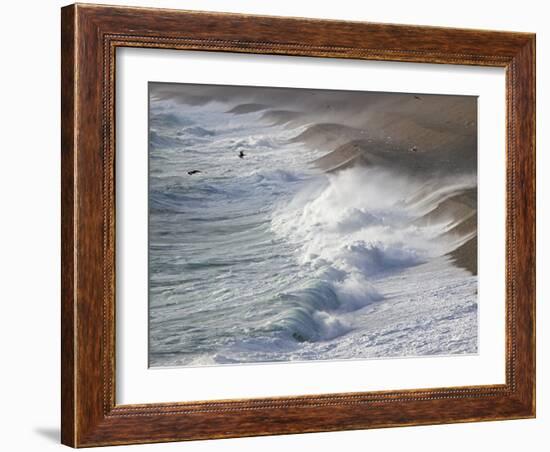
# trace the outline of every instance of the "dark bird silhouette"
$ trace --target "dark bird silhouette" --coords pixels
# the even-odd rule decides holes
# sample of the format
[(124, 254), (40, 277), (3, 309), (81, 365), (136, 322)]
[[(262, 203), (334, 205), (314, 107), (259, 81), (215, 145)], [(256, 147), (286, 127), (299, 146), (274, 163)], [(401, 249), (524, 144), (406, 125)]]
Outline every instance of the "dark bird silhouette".
[(200, 170), (190, 170), (192, 171), (188, 171), (187, 174), (189, 175), (193, 175), (198, 173), (202, 173), (201, 172)]
[(243, 151), (241, 150), (238, 155), (241, 159), (245, 157), (245, 155)]
[(414, 98), (418, 100), (422, 100), (421, 99), (419, 96), (415, 95)]

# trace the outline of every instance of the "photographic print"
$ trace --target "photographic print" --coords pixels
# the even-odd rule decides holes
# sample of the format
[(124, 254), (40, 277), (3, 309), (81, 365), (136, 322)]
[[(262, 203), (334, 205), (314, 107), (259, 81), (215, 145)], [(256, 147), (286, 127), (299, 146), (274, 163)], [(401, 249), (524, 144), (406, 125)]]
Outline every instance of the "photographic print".
[(475, 96), (163, 83), (149, 82), (149, 367), (201, 366), (323, 360), (363, 359), (475, 354), (478, 349), (477, 239), (477, 100)]

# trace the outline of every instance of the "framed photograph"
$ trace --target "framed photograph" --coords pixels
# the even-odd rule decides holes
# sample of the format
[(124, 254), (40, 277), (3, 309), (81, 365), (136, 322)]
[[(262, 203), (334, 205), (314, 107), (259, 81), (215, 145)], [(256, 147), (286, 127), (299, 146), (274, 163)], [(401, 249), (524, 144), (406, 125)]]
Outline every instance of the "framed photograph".
[(62, 443), (79, 447), (525, 418), (535, 417), (535, 38), (534, 34), (76, 4), (62, 10)]

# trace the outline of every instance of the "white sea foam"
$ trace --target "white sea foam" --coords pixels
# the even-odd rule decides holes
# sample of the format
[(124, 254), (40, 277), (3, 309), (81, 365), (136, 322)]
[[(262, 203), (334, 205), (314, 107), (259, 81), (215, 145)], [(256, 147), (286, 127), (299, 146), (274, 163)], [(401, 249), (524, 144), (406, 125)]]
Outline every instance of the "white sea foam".
[(443, 254), (447, 247), (443, 240), (434, 241), (444, 230), (444, 225), (437, 224), (430, 227), (419, 227), (413, 222), (425, 212), (406, 202), (407, 197), (421, 186), (419, 182), (376, 169), (352, 168), (333, 175), (323, 176), (324, 180), (317, 182), (315, 187), (307, 187), (287, 205), (279, 207), (273, 216), (272, 229), (278, 235), (299, 246), (297, 258), (301, 263), (309, 263), (314, 267), (319, 263), (328, 263), (335, 268), (348, 273), (356, 272), (363, 275), (371, 275), (398, 267), (406, 267), (420, 263), (431, 257)]

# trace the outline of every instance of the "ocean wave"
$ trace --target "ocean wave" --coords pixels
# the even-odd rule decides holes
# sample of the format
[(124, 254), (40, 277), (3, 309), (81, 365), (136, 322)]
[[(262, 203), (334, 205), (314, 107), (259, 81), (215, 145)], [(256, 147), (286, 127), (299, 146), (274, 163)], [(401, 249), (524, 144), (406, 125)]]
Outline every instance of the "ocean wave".
[[(356, 255), (360, 251), (369, 260), (392, 266), (397, 260), (412, 264), (421, 261), (423, 257), (443, 255), (449, 244), (441, 236), (449, 227), (449, 219), (423, 224), (418, 220), (448, 200), (463, 195), (466, 185), (457, 183), (448, 190), (442, 190), (438, 196), (425, 196), (421, 203), (414, 194), (423, 191), (428, 182), (378, 168), (353, 167), (333, 174), (324, 174), (297, 194), (291, 202), (281, 206), (273, 213), (272, 228), (275, 233), (298, 246), (298, 260), (304, 262), (320, 259), (334, 263), (348, 270), (346, 255)], [(471, 209), (453, 207), (446, 212), (449, 218), (454, 215), (453, 223), (462, 221), (471, 214)]]
[(347, 265), (367, 276), (371, 276), (386, 271), (392, 271), (401, 268), (417, 265), (425, 261), (425, 253), (421, 250), (411, 248), (402, 243), (393, 243), (390, 245), (379, 242), (375, 243), (362, 241), (356, 241), (348, 245), (346, 245), (342, 251), (342, 258)]
[(352, 324), (343, 318), (342, 315), (362, 308), (374, 301), (378, 301), (383, 298), (369, 283), (364, 280), (349, 278), (340, 281), (339, 272), (329, 268), (323, 277), (313, 279), (307, 287), (281, 294), (278, 297), (283, 306), (282, 312), (269, 322), (269, 329), (275, 333), (279, 332), (285, 338), (300, 342), (315, 342), (329, 340), (347, 333), (353, 329)]
[(178, 136), (193, 135), (191, 136), (202, 137), (211, 137), (215, 135), (215, 131), (209, 130), (199, 126), (194, 126), (192, 127), (188, 127), (177, 133)]
[(151, 148), (156, 148), (160, 149), (169, 148), (176, 148), (186, 144), (183, 140), (171, 136), (167, 136), (159, 133), (153, 130), (149, 131), (149, 144)]
[(165, 128), (169, 129), (183, 126), (187, 126), (193, 124), (193, 122), (190, 118), (179, 115), (173, 112), (164, 112), (151, 112), (150, 120), (150, 127), (156, 127)]
[(263, 110), (269, 107), (266, 106), (266, 105), (258, 103), (244, 103), (242, 104), (236, 105), (236, 106), (228, 110), (227, 113), (238, 114), (245, 114), (252, 113)]
[(274, 183), (279, 183), (298, 182), (302, 179), (299, 174), (293, 171), (284, 170), (278, 169), (270, 171), (261, 171), (253, 172), (250, 177), (252, 183), (258, 184), (262, 184), (266, 182)]
[(203, 206), (208, 202), (213, 202), (209, 197), (215, 196), (214, 200), (230, 196), (223, 190), (216, 186), (207, 183), (205, 184), (198, 184), (192, 187), (181, 185), (164, 186), (160, 188), (150, 189), (149, 196), (149, 208), (151, 213), (180, 213)]
[[(271, 228), (275, 234), (294, 246), (296, 260), (316, 276), (317, 285), (284, 295), (285, 299), (293, 307), (278, 321), (295, 340), (306, 341), (326, 340), (348, 333), (354, 326), (341, 319), (343, 313), (363, 308), (370, 303), (383, 299), (372, 282), (385, 274), (392, 274), (426, 262), (432, 258), (443, 255), (456, 247), (457, 241), (443, 235), (449, 223), (443, 222), (420, 226), (414, 223), (426, 212), (427, 202), (409, 202), (411, 194), (422, 190), (426, 182), (381, 169), (354, 167), (334, 174), (322, 175), (299, 192), (290, 203), (279, 206), (272, 217)], [(432, 198), (430, 208), (434, 209), (450, 196), (448, 190)], [(463, 185), (457, 183), (454, 192), (458, 196), (464, 189)]]
[(252, 136), (242, 139), (232, 139), (229, 148), (234, 151), (241, 150), (271, 149), (275, 147), (277, 143), (277, 141), (270, 137), (262, 136)]

